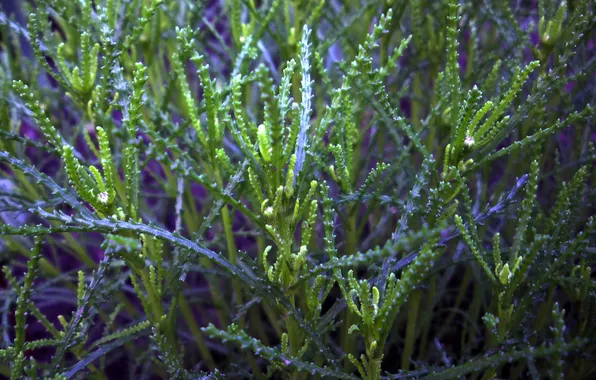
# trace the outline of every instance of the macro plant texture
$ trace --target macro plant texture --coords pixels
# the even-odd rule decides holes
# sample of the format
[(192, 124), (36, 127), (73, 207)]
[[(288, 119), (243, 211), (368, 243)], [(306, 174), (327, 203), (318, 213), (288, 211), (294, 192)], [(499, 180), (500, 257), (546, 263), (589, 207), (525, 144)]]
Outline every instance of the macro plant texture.
[(212, 0), (35, 0), (0, 2), (0, 259), (2, 263), (0, 298), (0, 375), (14, 379), (196, 379), (202, 378), (311, 379), (588, 379), (596, 377), (596, 194), (595, 185), (596, 3), (590, 0)]

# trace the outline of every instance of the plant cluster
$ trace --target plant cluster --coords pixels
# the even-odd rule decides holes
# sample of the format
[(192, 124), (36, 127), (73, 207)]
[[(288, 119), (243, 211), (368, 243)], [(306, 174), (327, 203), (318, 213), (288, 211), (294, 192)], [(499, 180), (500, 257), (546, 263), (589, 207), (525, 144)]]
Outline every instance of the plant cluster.
[(596, 98), (596, 7), (591, 0), (485, 1), (429, 0), (228, 0), (201, 2), (186, 0), (34, 0), (0, 12), (0, 257), (4, 264), (1, 314), (0, 374), (14, 379), (127, 378), (284, 378), (393, 379), (590, 378), (596, 374), (596, 281), (596, 192), (594, 106)]

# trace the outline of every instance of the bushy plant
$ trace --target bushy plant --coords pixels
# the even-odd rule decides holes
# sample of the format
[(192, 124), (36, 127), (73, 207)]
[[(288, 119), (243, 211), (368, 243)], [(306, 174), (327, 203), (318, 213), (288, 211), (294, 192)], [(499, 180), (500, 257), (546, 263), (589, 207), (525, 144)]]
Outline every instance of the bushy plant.
[(226, 0), (205, 2), (188, 0), (38, 0), (10, 6), (0, 16), (0, 248), (3, 262), (1, 374), (13, 378), (175, 378), (289, 378), (392, 379), (591, 378), (596, 375), (596, 284), (593, 279), (596, 255), (595, 127), (596, 5), (590, 0), (487, 1), (429, 0)]

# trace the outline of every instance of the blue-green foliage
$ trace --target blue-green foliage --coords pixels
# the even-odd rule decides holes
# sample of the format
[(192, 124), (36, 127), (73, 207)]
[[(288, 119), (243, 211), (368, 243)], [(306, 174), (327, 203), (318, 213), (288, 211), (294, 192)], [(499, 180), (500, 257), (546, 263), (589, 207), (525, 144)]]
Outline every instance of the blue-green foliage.
[(591, 378), (596, 372), (595, 211), (594, 130), (596, 11), (591, 0), (538, 1), (537, 8), (520, 2), (429, 1), (233, 0), (210, 2), (147, 0), (38, 0), (18, 7), (16, 19), (0, 11), (0, 252), (8, 287), (2, 293), (3, 340), (0, 346), (0, 374), (14, 378), (108, 378), (113, 360), (126, 360), (132, 374), (177, 379), (214, 378), (464, 378)]

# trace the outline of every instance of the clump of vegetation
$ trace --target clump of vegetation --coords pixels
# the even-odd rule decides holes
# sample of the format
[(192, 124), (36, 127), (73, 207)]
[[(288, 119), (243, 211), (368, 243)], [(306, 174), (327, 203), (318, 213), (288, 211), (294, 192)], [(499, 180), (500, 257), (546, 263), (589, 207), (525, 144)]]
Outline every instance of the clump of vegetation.
[(0, 13), (0, 246), (3, 263), (1, 373), (12, 378), (288, 378), (391, 379), (592, 378), (596, 372), (596, 284), (593, 279), (596, 257), (595, 127), (596, 9), (591, 0), (486, 1), (371, 0), (366, 2), (327, 0), (225, 0), (208, 2), (149, 0), (34, 0)]

